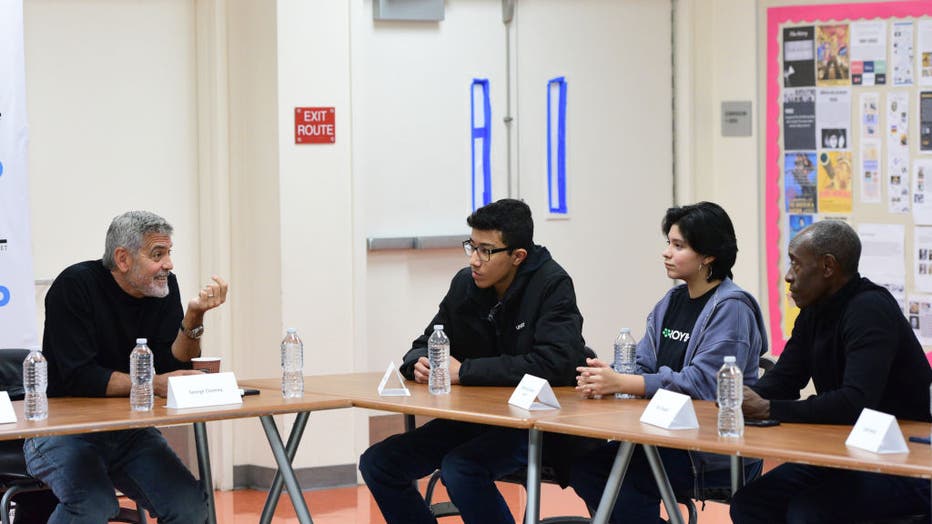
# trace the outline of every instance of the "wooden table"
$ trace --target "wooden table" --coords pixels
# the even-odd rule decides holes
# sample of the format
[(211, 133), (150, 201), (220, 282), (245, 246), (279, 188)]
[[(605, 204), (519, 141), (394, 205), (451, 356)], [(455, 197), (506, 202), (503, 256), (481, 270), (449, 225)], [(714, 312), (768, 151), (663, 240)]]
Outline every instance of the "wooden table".
[[(722, 438), (717, 435), (717, 409), (711, 401), (692, 401), (700, 424), (696, 430), (668, 430), (641, 423), (639, 419), (649, 401), (641, 399), (584, 400), (570, 387), (554, 389), (561, 406), (559, 410), (528, 411), (508, 405), (507, 401), (514, 387), (468, 387), (454, 386), (450, 395), (430, 395), (425, 385), (407, 381), (410, 397), (381, 397), (376, 390), (382, 373), (354, 373), (350, 374), (305, 377), (305, 395), (321, 394), (339, 397), (357, 407), (529, 430), (529, 437), (526, 524), (539, 522), (540, 447), (542, 431), (620, 441), (621, 445), (593, 523), (605, 523), (617, 496), (634, 445), (640, 445), (644, 448), (669, 515), (674, 522), (683, 522), (656, 448), (660, 446), (695, 451), (718, 453), (733, 456), (733, 483), (737, 483), (740, 470), (738, 457), (750, 457), (890, 474), (932, 478), (932, 446), (909, 443), (910, 454), (876, 454), (844, 446), (852, 426), (786, 423), (772, 428), (747, 427), (741, 439)], [(241, 380), (241, 385), (267, 390), (270, 397), (280, 391), (280, 379)], [(929, 423), (898, 421), (905, 436), (929, 434)], [(270, 520), (282, 486), (277, 477), (278, 492), (271, 490), (266, 509)], [(289, 438), (288, 447), (294, 450), (300, 441)], [(293, 435), (301, 421), (296, 421)]]
[[(770, 428), (746, 427), (744, 437), (736, 439), (719, 437), (717, 433), (717, 408), (712, 401), (692, 401), (700, 427), (692, 430), (668, 430), (640, 423), (639, 419), (647, 404), (648, 400), (621, 400), (609, 399), (591, 402), (617, 406), (613, 412), (549, 417), (535, 422), (535, 428), (545, 431), (613, 440), (622, 442), (597, 512), (593, 520), (593, 524), (606, 522), (617, 495), (634, 444), (641, 444), (646, 452), (656, 446), (775, 460), (820, 466), (925, 478), (932, 478), (932, 446), (908, 442), (910, 454), (877, 454), (844, 446), (852, 426), (784, 423)], [(914, 435), (928, 436), (930, 428), (928, 423), (909, 421), (898, 421), (905, 438)], [(654, 470), (658, 483), (663, 481)], [(671, 505), (664, 499), (669, 513)]]
[(209, 523), (214, 524), (216, 520), (205, 422), (211, 421), (255, 417), (260, 418), (268, 440), (301, 522), (312, 522), (291, 465), (294, 453), (288, 456), (272, 417), (277, 414), (298, 412), (305, 422), (310, 411), (350, 407), (348, 400), (327, 395), (306, 394), (302, 399), (282, 399), (281, 394), (266, 393), (245, 397), (241, 405), (218, 406), (206, 408), (170, 409), (165, 407), (165, 399), (156, 398), (154, 410), (147, 412), (131, 412), (128, 398), (49, 398), (49, 416), (46, 420), (34, 422), (26, 420), (23, 414), (23, 401), (12, 402), (18, 419), (16, 423), (0, 424), (0, 441), (44, 436), (78, 434), (190, 423), (194, 426), (200, 478), (208, 497)]

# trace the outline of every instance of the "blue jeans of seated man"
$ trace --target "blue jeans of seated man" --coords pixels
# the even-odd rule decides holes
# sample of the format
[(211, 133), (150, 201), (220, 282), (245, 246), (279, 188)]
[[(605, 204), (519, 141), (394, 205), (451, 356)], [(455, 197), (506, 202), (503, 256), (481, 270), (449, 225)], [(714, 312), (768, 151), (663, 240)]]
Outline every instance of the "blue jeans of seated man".
[(170, 448), (161, 433), (153, 427), (133, 430), (35, 438), (25, 440), (24, 449), (29, 473), (48, 485), (60, 501), (50, 519), (50, 523), (77, 523), (100, 524), (117, 515), (120, 510), (114, 489), (118, 489), (154, 514), (160, 523), (194, 524), (207, 522), (207, 495), (200, 484)]
[(814, 524), (825, 523), (846, 523), (927, 514), (930, 509), (930, 495), (929, 480), (796, 464), (782, 464), (736, 492), (730, 509), (731, 517), (735, 524), (760, 523)]
[(414, 484), (415, 480), (429, 475), (438, 468), (451, 500), (459, 508), (464, 524), (479, 524), (514, 523), (514, 519), (506, 503), (494, 483), (496, 479), (526, 466), (528, 449), (528, 431), (445, 420), (435, 419), (412, 431), (395, 435), (370, 447), (360, 458), (359, 468), (366, 483), (388, 524), (417, 524), (437, 522)]
[[(613, 524), (624, 523), (664, 523), (660, 518), (660, 493), (643, 449), (637, 445), (632, 455), (614, 507), (608, 521)], [(619, 442), (609, 442), (579, 459), (571, 472), (570, 485), (594, 512), (598, 507), (613, 463), (619, 448)], [(689, 455), (685, 450), (665, 448), (657, 449), (674, 493), (692, 492), (696, 479)], [(702, 474), (702, 485), (706, 487), (723, 487), (731, 485), (730, 469), (707, 471)], [(754, 478), (759, 474), (762, 466), (760, 460), (745, 465), (746, 478)]]

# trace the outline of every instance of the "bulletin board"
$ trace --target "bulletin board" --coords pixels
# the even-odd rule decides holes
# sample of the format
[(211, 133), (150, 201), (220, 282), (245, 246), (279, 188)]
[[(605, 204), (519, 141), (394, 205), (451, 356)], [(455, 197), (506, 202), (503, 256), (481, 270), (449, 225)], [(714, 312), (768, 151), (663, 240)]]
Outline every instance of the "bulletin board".
[(932, 346), (932, 3), (924, 1), (893, 1), (764, 7), (765, 30), (763, 103), (764, 207), (767, 302), (773, 354), (781, 353), (799, 311), (788, 297), (783, 279), (788, 263), (786, 252), (790, 238), (814, 221), (830, 219), (846, 220), (862, 237), (861, 274), (891, 290), (927, 352)]

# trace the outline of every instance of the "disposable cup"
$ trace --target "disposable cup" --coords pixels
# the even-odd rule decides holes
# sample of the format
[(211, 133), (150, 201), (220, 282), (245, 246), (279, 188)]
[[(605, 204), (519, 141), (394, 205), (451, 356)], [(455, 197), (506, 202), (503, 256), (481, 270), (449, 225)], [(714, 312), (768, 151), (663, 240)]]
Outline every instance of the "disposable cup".
[(193, 369), (208, 373), (217, 373), (220, 371), (221, 357), (196, 357), (191, 359), (193, 367)]

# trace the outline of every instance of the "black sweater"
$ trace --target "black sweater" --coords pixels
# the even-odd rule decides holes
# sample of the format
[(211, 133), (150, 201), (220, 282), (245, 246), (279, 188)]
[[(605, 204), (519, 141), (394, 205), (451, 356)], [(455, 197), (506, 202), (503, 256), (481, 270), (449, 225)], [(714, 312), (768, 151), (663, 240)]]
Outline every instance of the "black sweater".
[[(856, 275), (844, 287), (824, 301), (804, 308), (797, 319), (791, 336), (775, 367), (764, 375), (753, 389), (771, 402), (771, 416), (782, 421), (811, 423), (854, 424), (864, 407), (894, 415), (898, 418), (925, 421), (930, 420), (929, 393), (932, 370), (922, 348), (892, 295), (884, 288)], [(799, 401), (799, 390), (807, 384), (812, 377), (817, 394)]]
[(528, 373), (546, 379), (555, 387), (575, 384), (576, 366), (585, 365), (586, 351), (581, 331), (583, 319), (576, 305), (575, 294), (571, 278), (551, 257), (546, 247), (536, 246), (521, 266), (490, 321), (490, 312), (499, 303), (493, 288), (481, 289), (476, 286), (469, 267), (463, 269), (453, 278), (448, 292), (440, 304), (438, 312), (404, 357), (401, 372), (409, 379), (413, 378), (413, 367), (419, 357), (427, 355), (427, 342), (435, 324), (443, 324), (451, 345), (451, 355), (462, 363), (458, 376), (461, 384), (481, 386), (514, 386)]
[(49, 396), (104, 396), (112, 371), (129, 372), (129, 355), (134, 347), (136, 338), (146, 338), (153, 353), (155, 370), (159, 374), (191, 366), (174, 359), (170, 349), (179, 331), (183, 315), (177, 279), (173, 273), (169, 277), (169, 294), (164, 298), (134, 298), (123, 291), (100, 260), (82, 262), (68, 267), (55, 279), (45, 298), (45, 329), (43, 339), (43, 352), (48, 361)]

